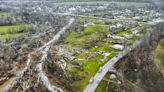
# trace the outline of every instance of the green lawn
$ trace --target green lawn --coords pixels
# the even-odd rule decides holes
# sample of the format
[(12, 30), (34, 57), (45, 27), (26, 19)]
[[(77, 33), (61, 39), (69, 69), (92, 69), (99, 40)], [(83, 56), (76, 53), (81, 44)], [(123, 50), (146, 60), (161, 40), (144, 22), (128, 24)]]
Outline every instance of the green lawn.
[[(108, 29), (108, 25), (102, 25), (98, 24), (90, 26), (86, 27), (79, 35), (76, 31), (73, 31), (65, 40), (66, 44), (63, 45), (67, 48), (67, 50), (72, 53), (74, 48), (79, 48), (84, 50), (84, 52), (78, 53), (76, 53), (75, 57), (78, 59), (68, 62), (69, 65), (70, 63), (72, 67), (69, 67), (69, 74), (76, 74), (80, 76), (81, 76), (82, 80), (72, 82), (72, 86), (81, 90), (79, 91), (82, 92), (84, 89), (88, 84), (90, 79), (96, 74), (100, 67), (101, 67), (105, 64), (112, 58), (117, 54), (111, 54), (104, 60), (103, 61), (104, 56), (100, 54), (92, 54), (95, 52), (102, 51), (110, 53), (113, 52), (117, 52), (119, 51), (109, 47), (110, 40), (111, 41), (116, 41), (116, 40), (111, 38), (107, 38), (107, 34), (111, 32)], [(96, 92), (105, 92), (105, 86), (106, 84), (103, 80), (100, 84), (101, 88), (97, 88)], [(131, 34), (133, 33), (129, 30), (125, 30), (117, 34), (119, 36), (123, 36), (127, 34)], [(112, 82), (110, 82), (108, 86), (108, 91), (112, 90)], [(132, 41), (140, 37), (137, 36), (134, 36), (131, 40)], [(83, 48), (87, 45), (87, 46), (90, 45), (90, 47), (88, 48)], [(78, 63), (80, 66), (75, 65)], [(83, 20), (83, 18), (80, 19)], [(110, 87), (111, 85), (111, 89)], [(79, 60), (80, 59), (82, 60)]]
[(116, 34), (118, 36), (122, 36), (123, 37), (127, 34), (131, 34), (133, 33), (129, 30), (125, 30), (127, 31), (118, 32), (120, 33)]
[(106, 90), (108, 83), (107, 82), (102, 80), (99, 85), (95, 91), (96, 92), (108, 92)]
[(95, 91), (96, 92), (116, 92), (114, 90), (115, 86), (114, 81), (110, 79), (110, 74), (107, 73), (104, 77), (105, 80), (102, 80), (99, 84)]
[(102, 44), (96, 48), (97, 47), (93, 47), (88, 50), (91, 52), (102, 51), (109, 52), (113, 52), (111, 51), (117, 52), (119, 51), (113, 48), (109, 47), (108, 42), (107, 44), (105, 43), (103, 44)]
[(105, 38), (101, 41), (107, 42), (108, 43), (112, 41), (112, 42), (116, 42), (117, 40), (113, 38)]
[(0, 26), (0, 39), (9, 39), (18, 38), (23, 36), (26, 34), (24, 32), (20, 32), (18, 31), (24, 30), (28, 30), (32, 28), (30, 25), (26, 24), (19, 24), (21, 25), (16, 25), (4, 26)]
[(99, 40), (108, 32), (109, 32), (107, 28), (107, 25), (92, 25), (94, 26), (89, 26), (85, 28), (83, 32), (80, 34), (78, 34), (78, 33), (74, 31), (67, 37), (65, 41), (70, 43), (75, 46), (77, 46), (77, 45), (81, 47), (83, 47), (85, 44), (90, 42), (94, 40)]
[(163, 64), (164, 64), (164, 42), (161, 42), (160, 45), (161, 50), (158, 55), (158, 57)]
[(0, 17), (3, 16), (11, 16), (11, 14), (6, 12), (0, 12)]
[(31, 28), (31, 26), (27, 24), (19, 24), (21, 25), (17, 25), (5, 26), (0, 26), (0, 34), (5, 33), (13, 33), (17, 32), (21, 30), (27, 30)]
[(164, 42), (162, 42), (161, 44), (160, 42), (160, 46), (163, 50), (164, 48)]
[(111, 80), (109, 80), (109, 84), (107, 81), (102, 80), (99, 85), (95, 91), (96, 92), (115, 92), (114, 89), (113, 81)]
[(17, 38), (21, 37), (25, 35), (25, 33), (17, 33), (15, 34), (8, 34), (0, 35), (0, 39), (8, 39)]
[(88, 16), (89, 17), (85, 16), (87, 17), (82, 16), (80, 17), (79, 18), (80, 21), (85, 21), (96, 22), (100, 19), (96, 18), (95, 18)]
[(91, 78), (92, 77), (96, 74), (100, 67), (104, 65), (106, 63), (113, 57), (115, 56), (115, 54), (111, 54), (111, 56), (110, 54), (104, 62), (101, 61), (102, 57), (101, 55), (99, 56), (93, 56), (89, 58), (88, 57), (87, 55), (87, 58), (89, 59), (87, 59), (83, 61), (84, 65), (83, 67), (83, 71), (76, 69), (78, 68), (73, 68), (72, 71), (75, 72), (75, 73), (85, 77), (83, 80), (77, 81), (73, 83), (73, 86), (79, 88), (81, 91), (82, 92), (87, 85), (88, 85), (89, 81)]
[[(162, 55), (159, 56), (161, 62), (164, 64), (164, 52), (160, 54)], [(163, 49), (163, 51), (164, 51), (164, 50)]]
[[(111, 52), (115, 52), (119, 51), (109, 47), (109, 41), (115, 41), (115, 40), (110, 38), (106, 38), (107, 34), (109, 33), (108, 26), (109, 25), (93, 25), (85, 28), (83, 32), (80, 34), (74, 31), (66, 38), (65, 42), (69, 42), (68, 43), (63, 45), (67, 48), (67, 50), (71, 52), (72, 51), (71, 48), (80, 48), (84, 49), (88, 52), (92, 52), (90, 53), (88, 53), (84, 52), (76, 55), (77, 58), (83, 60), (70, 61), (73, 62), (83, 63), (83, 67), (72, 67), (70, 70), (71, 73), (80, 75), (80, 76), (84, 77), (84, 79), (79, 81), (74, 81), (72, 85), (73, 86), (80, 89), (80, 91), (83, 91), (86, 86), (88, 85), (90, 78), (94, 76), (97, 72), (101, 66), (102, 66), (106, 63), (113, 57), (115, 56), (115, 54), (111, 54), (103, 61), (101, 60), (105, 57), (103, 55), (99, 54), (91, 54), (91, 53), (99, 51), (104, 51), (109, 53)], [(89, 45), (89, 48), (83, 48), (87, 46)], [(97, 42), (92, 42), (95, 41)]]
[(133, 35), (133, 37), (127, 40), (130, 42), (133, 42), (138, 39), (142, 37), (143, 35), (142, 34), (139, 36)]

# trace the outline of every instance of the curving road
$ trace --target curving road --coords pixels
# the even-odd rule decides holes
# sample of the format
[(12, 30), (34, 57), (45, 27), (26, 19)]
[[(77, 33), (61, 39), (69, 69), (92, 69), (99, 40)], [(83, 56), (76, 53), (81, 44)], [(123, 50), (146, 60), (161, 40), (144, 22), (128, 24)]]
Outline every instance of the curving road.
[[(126, 55), (131, 51), (141, 44), (144, 37), (143, 36), (140, 40), (136, 40), (133, 44), (127, 47), (121, 52), (120, 52), (114, 57), (110, 60), (101, 68), (103, 70), (101, 72), (97, 72), (97, 74), (93, 77), (92, 81), (93, 79), (93, 82), (88, 84), (87, 86), (84, 90), (84, 92), (94, 92), (96, 89), (100, 81), (101, 81), (108, 71), (112, 70), (114, 64)], [(155, 24), (163, 22), (164, 20), (163, 19), (161, 20), (156, 20), (146, 23), (147, 24), (151, 25), (155, 25)]]
[(97, 87), (99, 83), (110, 69), (112, 69), (113, 65), (123, 57), (131, 51), (137, 46), (140, 44), (141, 44), (142, 40), (142, 39), (135, 41), (132, 45), (128, 47), (121, 52), (117, 53), (119, 54), (117, 55), (110, 60), (101, 68), (102, 70), (102, 71), (97, 73), (93, 78), (94, 81), (92, 83), (88, 84), (89, 85), (85, 88), (84, 92), (94, 92)]

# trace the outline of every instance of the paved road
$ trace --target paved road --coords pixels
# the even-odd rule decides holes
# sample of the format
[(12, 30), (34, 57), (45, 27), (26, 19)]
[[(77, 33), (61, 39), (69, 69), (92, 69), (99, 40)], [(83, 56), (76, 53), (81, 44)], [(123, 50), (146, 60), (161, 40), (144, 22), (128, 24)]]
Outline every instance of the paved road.
[(87, 84), (89, 85), (85, 88), (84, 92), (94, 92), (97, 87), (99, 83), (110, 69), (112, 69), (113, 65), (118, 61), (132, 50), (141, 43), (141, 40), (136, 40), (138, 41), (135, 41), (132, 45), (128, 47), (124, 50), (122, 52), (118, 53), (118, 55), (114, 57), (110, 60), (102, 67), (102, 71), (101, 72), (96, 74), (93, 78), (94, 81), (90, 84)]
[[(117, 56), (114, 57), (105, 64), (102, 68), (102, 72), (99, 73), (98, 71), (97, 73), (93, 78), (94, 81), (90, 84), (87, 84), (89, 85), (85, 88), (84, 92), (94, 92), (97, 87), (99, 83), (103, 78), (109, 70), (112, 70), (114, 64), (118, 61), (123, 57), (129, 53), (131, 51), (141, 44), (141, 43), (143, 39), (141, 38), (140, 40), (136, 40), (132, 45), (126, 48), (121, 52), (118, 53)], [(153, 21), (146, 24), (152, 25), (155, 25), (157, 23), (163, 22), (164, 20), (157, 20)]]

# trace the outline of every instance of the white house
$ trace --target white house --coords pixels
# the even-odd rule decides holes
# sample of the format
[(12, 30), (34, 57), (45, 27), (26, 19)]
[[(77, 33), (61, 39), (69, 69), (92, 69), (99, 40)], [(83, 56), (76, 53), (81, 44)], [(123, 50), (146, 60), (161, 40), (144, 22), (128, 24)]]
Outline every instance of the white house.
[(118, 36), (109, 34), (106, 36), (108, 37), (119, 40), (125, 40), (125, 38), (123, 37)]
[(109, 46), (111, 47), (118, 50), (123, 50), (124, 48), (124, 46), (122, 45), (117, 44)]
[(136, 30), (132, 32), (134, 35), (138, 34), (139, 32), (140, 31)]
[(133, 34), (126, 34), (124, 37), (128, 39), (132, 38), (133, 36)]
[(92, 25), (96, 25), (93, 23), (87, 23), (83, 25), (85, 26), (83, 27), (91, 26)]

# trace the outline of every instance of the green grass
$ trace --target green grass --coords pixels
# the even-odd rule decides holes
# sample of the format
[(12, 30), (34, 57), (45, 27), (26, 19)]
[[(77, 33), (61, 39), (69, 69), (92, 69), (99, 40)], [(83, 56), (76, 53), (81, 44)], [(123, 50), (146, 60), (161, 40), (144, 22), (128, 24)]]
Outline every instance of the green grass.
[(80, 34), (78, 34), (78, 33), (74, 31), (67, 37), (65, 41), (71, 43), (73, 45), (78, 45), (82, 47), (84, 46), (84, 44), (88, 43), (94, 40), (100, 40), (104, 34), (107, 34), (105, 33), (109, 32), (107, 28), (107, 25), (92, 25), (94, 26), (89, 26), (85, 28), (83, 32)]
[(25, 33), (18, 33), (16, 34), (8, 34), (0, 35), (0, 39), (10, 39), (17, 38), (21, 37), (25, 35)]
[(116, 42), (117, 40), (113, 38), (105, 38), (101, 41), (107, 42), (108, 43), (112, 41), (112, 42)]
[(103, 44), (99, 46), (98, 47), (98, 48), (93, 47), (88, 50), (91, 52), (102, 51), (109, 52), (113, 52), (111, 51), (117, 52), (119, 51), (115, 49), (108, 46), (110, 45), (107, 44)]
[[(101, 55), (91, 57), (83, 61), (84, 64), (83, 71), (81, 71), (77, 69), (74, 68), (72, 69), (75, 73), (85, 77), (83, 80), (77, 81), (73, 83), (73, 86), (77, 87), (78, 89), (79, 87), (82, 92), (87, 85), (88, 85), (90, 78), (94, 76), (101, 66), (102, 66), (106, 63), (113, 57), (116, 55), (114, 54), (110, 54), (112, 55), (109, 55), (105, 61), (106, 62), (103, 62), (101, 61), (102, 57)], [(84, 56), (86, 55), (81, 55)]]
[(158, 55), (158, 57), (162, 64), (164, 65), (164, 53), (164, 49), (162, 49), (163, 52), (160, 52)]
[[(67, 47), (70, 52), (71, 52), (73, 48), (79, 48), (83, 49), (88, 52), (96, 52), (100, 51), (111, 52), (117, 52), (119, 51), (109, 47), (109, 42), (112, 41), (116, 41), (116, 40), (111, 38), (107, 38), (106, 36), (109, 32), (108, 27), (108, 25), (101, 25), (97, 24), (95, 25), (86, 27), (82, 33), (80, 34), (74, 31), (66, 38), (65, 42), (67, 42), (68, 43), (63, 45), (66, 47)], [(71, 69), (69, 66), (69, 72), (72, 74), (76, 74), (80, 76), (85, 79), (83, 79), (78, 81), (74, 81), (72, 84), (73, 87), (81, 89), (80, 90), (80, 92), (82, 92), (84, 89), (88, 84), (90, 79), (96, 74), (100, 67), (101, 67), (105, 64), (112, 58), (116, 55), (115, 54), (111, 54), (106, 58), (107, 59), (103, 61), (101, 60), (105, 57), (99, 54), (94, 54), (83, 52), (81, 53), (76, 55), (77, 60), (72, 61), (70, 62), (77, 63), (83, 64), (83, 65), (79, 67), (75, 65), (72, 64), (72, 65)], [(131, 34), (133, 33), (129, 30), (125, 30), (117, 34), (119, 36), (123, 36), (126, 34)], [(106, 84), (102, 82), (101, 84), (100, 82), (100, 87), (102, 84), (102, 87), (98, 88), (96, 92), (104, 92), (105, 87), (104, 87)], [(112, 86), (110, 89), (110, 85), (112, 85), (112, 82), (110, 82), (108, 91), (112, 89)], [(92, 45), (88, 48), (82, 48), (87, 45)], [(135, 39), (139, 38), (135, 36), (132, 40)], [(94, 40), (96, 44), (92, 43)], [(81, 18), (82, 21), (85, 18)], [(78, 60), (78, 59), (82, 59), (83, 60)], [(70, 64), (72, 63), (67, 63)]]
[(108, 25), (94, 25), (92, 26), (88, 26), (85, 30), (89, 32), (95, 32), (93, 31), (102, 32), (108, 32), (108, 27), (107, 29)]
[[(72, 50), (69, 48), (82, 48), (87, 45), (89, 45), (89, 48), (84, 49), (88, 52), (93, 52), (102, 51), (109, 52), (109, 53), (113, 51), (115, 52), (119, 51), (109, 47), (109, 43), (108, 43), (110, 40), (115, 41), (114, 39), (106, 38), (107, 33), (109, 33), (108, 26), (109, 25), (92, 25), (94, 26), (89, 26), (85, 28), (83, 32), (80, 34), (74, 31), (66, 38), (65, 42), (69, 42), (68, 43), (64, 45), (67, 49), (67, 50), (71, 52)], [(101, 66), (102, 66), (106, 63), (113, 57), (115, 56), (115, 54), (111, 54), (108, 56), (107, 56), (106, 60), (102, 61), (102, 60), (104, 57), (104, 56), (100, 54), (96, 54), (86, 53), (84, 52), (77, 55), (75, 56), (79, 59), (84, 59), (81, 61), (76, 60), (71, 62), (83, 63), (83, 67), (72, 67), (70, 71), (68, 71), (74, 74), (77, 74), (83, 77), (84, 77), (84, 79), (79, 81), (74, 81), (72, 85), (73, 86), (80, 89), (82, 92), (87, 85), (88, 85), (90, 78), (94, 76), (97, 72)], [(93, 41), (98, 41), (94, 43), (93, 42)], [(96, 45), (97, 47), (97, 48), (95, 47)]]
[(106, 74), (104, 77), (105, 80), (102, 80), (99, 84), (95, 91), (96, 92), (116, 92), (114, 91), (115, 85), (113, 80), (110, 80), (110, 74)]
[(160, 42), (161, 53), (160, 51), (158, 56), (160, 60), (162, 63), (163, 65), (164, 63), (164, 42)]
[(131, 34), (133, 33), (129, 30), (127, 30), (125, 31), (120, 32), (116, 35), (118, 36), (122, 36), (122, 37), (126, 35), (127, 34)]
[(18, 25), (4, 26), (0, 26), (0, 34), (5, 33), (13, 33), (17, 32), (21, 30), (27, 30), (31, 28), (31, 26), (26, 24), (20, 24), (22, 25)]
[(19, 24), (21, 25), (16, 25), (4, 26), (0, 26), (0, 39), (10, 39), (22, 37), (26, 34), (22, 32), (21, 33), (18, 31), (31, 29), (31, 26), (26, 24)]
[(106, 81), (102, 80), (95, 91), (96, 92), (107, 92), (106, 89), (106, 88), (108, 84)]
[(162, 63), (163, 65), (164, 63), (164, 52), (162, 55), (161, 53), (160, 60)]
[(0, 17), (3, 16), (11, 16), (11, 14), (6, 12), (0, 12)]
[(78, 20), (83, 21), (96, 22), (100, 19), (96, 18), (95, 18), (88, 16), (89, 17), (85, 16), (87, 17), (82, 16), (78, 18), (80, 19)]
[(163, 50), (164, 48), (164, 42), (162, 42), (161, 44), (160, 42), (160, 46)]
[(133, 37), (127, 40), (132, 42), (142, 37), (142, 35), (140, 36), (133, 35)]

